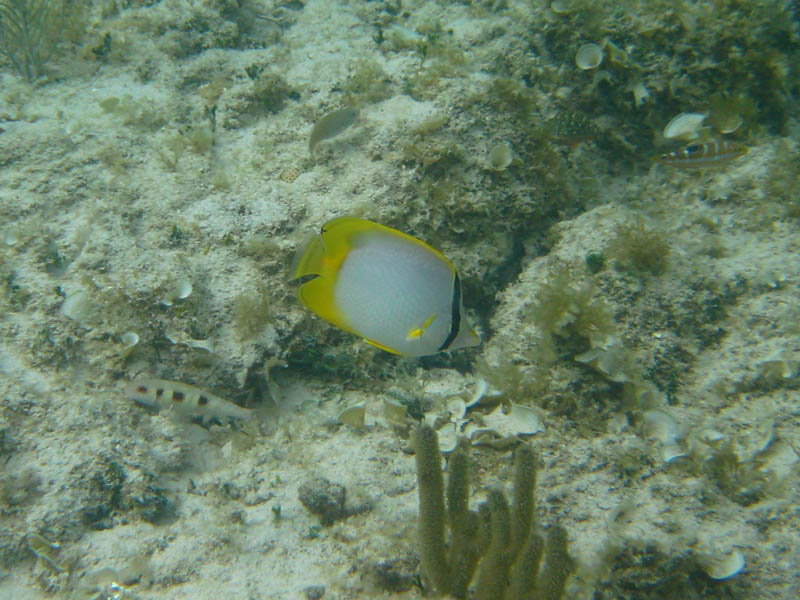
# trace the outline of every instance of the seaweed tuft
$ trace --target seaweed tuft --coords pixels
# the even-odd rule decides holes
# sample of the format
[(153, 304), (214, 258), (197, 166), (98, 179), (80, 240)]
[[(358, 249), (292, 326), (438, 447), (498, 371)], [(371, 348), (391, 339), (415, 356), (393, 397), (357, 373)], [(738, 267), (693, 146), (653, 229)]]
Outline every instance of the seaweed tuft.
[(234, 319), (234, 324), (239, 341), (249, 340), (257, 336), (264, 328), (271, 318), (270, 301), (268, 290), (265, 286), (261, 286), (255, 293), (242, 293), (235, 296), (233, 309)]
[(554, 346), (558, 341), (569, 347), (559, 347), (559, 354), (565, 353), (572, 355), (605, 345), (616, 329), (613, 313), (610, 306), (597, 296), (595, 287), (591, 281), (571, 267), (566, 265), (556, 270), (547, 285), (538, 291), (536, 302), (528, 308), (527, 317), (547, 336), (543, 341), (545, 346)]
[(631, 224), (620, 225), (617, 229), (615, 238), (608, 247), (607, 254), (616, 260), (616, 268), (621, 271), (635, 272), (641, 275), (661, 275), (666, 271), (670, 252), (670, 246), (664, 233), (648, 228), (641, 221)]

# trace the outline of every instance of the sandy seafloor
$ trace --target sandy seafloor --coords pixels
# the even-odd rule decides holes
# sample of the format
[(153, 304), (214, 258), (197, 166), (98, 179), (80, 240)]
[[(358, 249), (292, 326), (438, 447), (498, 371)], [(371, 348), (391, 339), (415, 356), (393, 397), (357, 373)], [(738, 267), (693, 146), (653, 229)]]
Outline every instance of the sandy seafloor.
[[(665, 122), (680, 112), (705, 111), (701, 97), (682, 106), (677, 90), (666, 108), (651, 60), (643, 68), (652, 93), (639, 99), (617, 66), (604, 84), (575, 68), (573, 51), (546, 52), (569, 18), (537, 3), (227, 2), (164, 1), (99, 4), (86, 17), (87, 36), (54, 56), (45, 80), (31, 87), (6, 68), (0, 75), (0, 213), (0, 598), (288, 599), (324, 596), (329, 599), (423, 597), (415, 529), (418, 496), (408, 433), (415, 419), (392, 423), (381, 408), (386, 398), (447, 417), (448, 404), (490, 384), (485, 399), (532, 406), (544, 429), (529, 437), (539, 461), (538, 526), (564, 525), (577, 567), (566, 588), (568, 598), (800, 598), (800, 391), (800, 224), (797, 207), (800, 127), (791, 113), (780, 128), (763, 124), (746, 137), (749, 154), (714, 170), (693, 173), (650, 162)], [(295, 247), (330, 218), (350, 213), (412, 232), (442, 249), (461, 270), (468, 312), (485, 339), (481, 347), (424, 360), (391, 357), (327, 326), (301, 308), (286, 277)], [(250, 422), (201, 425), (143, 409), (124, 397), (123, 387), (142, 374), (191, 383), (255, 410)], [(298, 487), (320, 475), (346, 488), (353, 514), (326, 527), (298, 501)], [(545, 122), (569, 105), (580, 106), (600, 128), (586, 139), (533, 141), (519, 123)], [(315, 120), (350, 101), (360, 105), (359, 122), (309, 155), (308, 139)], [(511, 448), (474, 447), (475, 503), (488, 484), (508, 480)], [(619, 244), (625, 233), (649, 235), (666, 260), (638, 267)], [(519, 82), (531, 60), (519, 106), (493, 100), (492, 78)], [(531, 316), (554, 280), (568, 282), (550, 324)], [(504, 172), (486, 168), (488, 149), (506, 139), (518, 156)], [(343, 408), (364, 403), (364, 427), (336, 424)], [(710, 577), (721, 564), (742, 556), (746, 565), (725, 580)], [(625, 124), (652, 131), (645, 148), (626, 138)], [(606, 253), (606, 263), (593, 275), (584, 262), (590, 253)], [(471, 409), (466, 418), (477, 423), (492, 407)], [(612, 98), (590, 113), (592, 93)], [(191, 283), (191, 295), (177, 300), (176, 285)], [(592, 40), (573, 31), (564, 44)], [(615, 99), (627, 112), (606, 114)], [(95, 53), (107, 32), (111, 49)], [(216, 104), (213, 132), (207, 108)]]

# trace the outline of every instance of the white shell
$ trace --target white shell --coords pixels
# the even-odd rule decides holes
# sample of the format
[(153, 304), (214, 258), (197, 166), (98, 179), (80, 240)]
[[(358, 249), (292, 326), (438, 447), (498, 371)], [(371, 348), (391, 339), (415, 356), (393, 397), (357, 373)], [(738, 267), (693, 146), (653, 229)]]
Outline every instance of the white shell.
[(465, 431), (470, 439), (475, 441), (477, 436), (488, 433), (505, 440), (509, 438), (515, 438), (520, 435), (532, 435), (543, 430), (538, 417), (533, 409), (512, 403), (508, 414), (503, 413), (502, 406), (498, 406), (494, 411), (484, 416), (482, 426), (473, 424), (468, 425)]
[(116, 583), (122, 579), (117, 571), (112, 568), (106, 567), (89, 572), (81, 578), (81, 586), (97, 586), (104, 587)]
[(502, 406), (498, 406), (494, 411), (484, 416), (483, 421), (485, 426), (481, 431), (490, 431), (501, 437), (513, 436), (517, 433), (516, 428), (511, 420), (509, 415), (503, 413)]
[(667, 402), (664, 393), (660, 392), (652, 381), (638, 382), (633, 391), (637, 404), (644, 409), (661, 406)]
[(780, 358), (776, 358), (774, 359), (762, 361), (756, 364), (762, 375), (769, 379), (775, 380), (776, 379), (788, 379), (792, 378), (794, 369), (792, 363)]
[(51, 542), (40, 535), (35, 533), (31, 533), (26, 536), (27, 544), (31, 551), (38, 555), (47, 553), (51, 551), (58, 551), (61, 546), (57, 543)]
[(620, 383), (626, 383), (631, 381), (629, 375), (624, 372), (625, 362), (624, 351), (617, 346), (612, 345), (608, 349), (597, 347), (590, 350), (582, 354), (575, 356), (574, 360), (591, 366), (605, 375), (609, 380)]
[(471, 399), (467, 404), (468, 407), (471, 407), (479, 403), (486, 394), (489, 389), (489, 384), (483, 379), (478, 379), (475, 385), (475, 389)]
[(138, 333), (130, 331), (123, 333), (120, 337), (120, 342), (127, 348), (131, 348), (137, 345), (140, 339)]
[(190, 295), (193, 291), (193, 287), (191, 283), (187, 280), (182, 280), (177, 283), (176, 289), (176, 299), (184, 299)]
[(472, 396), (466, 404), (467, 408), (469, 408), (484, 403), (491, 404), (493, 400), (497, 398), (501, 395), (500, 391), (490, 387), (488, 383), (483, 378), (476, 380), (474, 392)]
[(463, 433), (467, 438), (471, 440), (481, 432), (486, 431), (486, 428), (474, 422), (469, 422), (463, 429)]
[(637, 108), (646, 103), (650, 97), (650, 93), (643, 80), (637, 79), (629, 84), (626, 88), (626, 90), (632, 93), (634, 97), (634, 106)]
[(466, 413), (467, 408), (466, 404), (464, 400), (460, 398), (456, 398), (447, 403), (447, 409), (450, 413), (452, 420), (458, 420), (463, 419)]
[(800, 458), (791, 443), (783, 439), (779, 439), (774, 442), (765, 450), (758, 455), (758, 462), (762, 464), (757, 469), (763, 472), (770, 472), (774, 474), (779, 481), (792, 474), (795, 470), (794, 466), (800, 461)]
[(758, 454), (767, 450), (775, 439), (774, 421), (771, 417), (767, 417), (756, 423), (755, 427), (750, 428), (751, 433), (750, 438), (751, 442), (748, 446), (754, 454)]
[(365, 423), (366, 408), (365, 404), (360, 404), (345, 409), (338, 414), (337, 421), (339, 422), (354, 427), (363, 427)]
[(120, 354), (122, 358), (127, 358), (134, 350), (140, 340), (139, 336), (136, 332), (132, 331), (124, 332), (120, 337), (120, 341), (124, 347)]
[(679, 438), (680, 430), (678, 423), (670, 413), (662, 409), (654, 409), (645, 411), (642, 415), (644, 420), (643, 428), (645, 435), (664, 444), (672, 444)]
[(26, 536), (26, 542), (28, 547), (37, 557), (45, 562), (54, 569), (59, 572), (65, 571), (66, 566), (56, 561), (55, 554), (60, 550), (60, 545), (52, 542), (37, 534), (31, 533)]
[(488, 154), (486, 163), (488, 168), (495, 171), (503, 171), (513, 162), (513, 153), (510, 144), (506, 142), (501, 142), (492, 147)]
[(550, 5), (550, 9), (556, 14), (568, 14), (574, 10), (574, 2), (567, 0), (553, 0)]
[(21, 234), (19, 228), (14, 225), (10, 225), (3, 233), (3, 243), (8, 246), (14, 246), (19, 243), (21, 238)]
[(471, 441), (472, 445), (477, 446), (489, 446), (498, 449), (503, 449), (516, 444), (519, 440), (515, 436), (497, 437), (488, 431), (483, 431), (475, 436)]
[(627, 53), (608, 39), (603, 40), (603, 47), (608, 56), (608, 61), (613, 65), (620, 67), (628, 66), (631, 60)]
[(744, 556), (737, 548), (727, 552), (717, 552), (698, 555), (699, 561), (702, 568), (712, 579), (720, 580), (732, 577), (742, 571), (746, 564)]
[(406, 420), (406, 407), (400, 403), (384, 398), (383, 401), (383, 414), (387, 421), (397, 424), (403, 424)]
[(186, 279), (181, 279), (174, 283), (169, 289), (166, 296), (162, 302), (166, 306), (170, 306), (177, 301), (185, 299), (192, 293), (193, 289), (191, 282)]
[(432, 428), (436, 429), (436, 424), (439, 419), (438, 413), (433, 412), (426, 412), (423, 417), (424, 424)]
[(210, 339), (204, 340), (196, 340), (186, 333), (171, 329), (167, 329), (164, 333), (165, 336), (171, 343), (184, 345), (191, 348), (208, 351), (209, 352), (214, 352), (213, 346)]
[(507, 416), (517, 424), (517, 434), (532, 435), (544, 430), (544, 426), (542, 425), (536, 412), (530, 407), (511, 403), (511, 410)]
[(423, 35), (405, 26), (397, 24), (393, 24), (386, 30), (387, 38), (404, 47), (408, 47), (417, 44), (424, 43), (426, 39)]
[(438, 430), (438, 444), (441, 452), (451, 452), (457, 447), (458, 439), (458, 435), (456, 425), (453, 423), (448, 423)]
[(578, 67), (583, 70), (591, 70), (597, 68), (602, 62), (604, 58), (604, 53), (602, 47), (595, 43), (588, 43), (581, 46), (578, 50), (575, 57), (575, 62)]
[(729, 134), (735, 132), (743, 123), (743, 118), (739, 115), (732, 115), (723, 122), (718, 124), (718, 129), (721, 133), (725, 134)]
[(675, 139), (687, 141), (693, 140), (699, 137), (701, 128), (704, 121), (708, 115), (699, 113), (681, 113), (670, 121), (665, 128), (663, 134), (666, 139)]
[(679, 458), (683, 458), (687, 456), (687, 452), (682, 449), (678, 444), (674, 444), (670, 443), (663, 446), (660, 451), (661, 457), (667, 464)]
[(700, 441), (708, 445), (714, 446), (719, 442), (725, 440), (726, 436), (722, 433), (718, 431), (713, 429), (708, 428), (703, 430), (696, 436)]
[(82, 326), (87, 326), (92, 313), (92, 308), (89, 299), (89, 295), (85, 290), (80, 290), (68, 296), (61, 306), (60, 310), (61, 314), (76, 322)]

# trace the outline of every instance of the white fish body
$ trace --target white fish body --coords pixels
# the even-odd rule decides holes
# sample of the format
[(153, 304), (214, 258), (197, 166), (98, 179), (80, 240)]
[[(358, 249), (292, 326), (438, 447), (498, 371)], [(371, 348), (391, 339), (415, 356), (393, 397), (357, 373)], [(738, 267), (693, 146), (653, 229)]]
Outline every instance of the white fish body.
[(124, 388), (126, 396), (141, 405), (161, 411), (166, 410), (181, 416), (199, 415), (204, 420), (215, 417), (220, 419), (228, 417), (241, 419), (250, 418), (252, 411), (239, 406), (199, 388), (188, 384), (154, 378), (138, 378)]
[(462, 300), (461, 282), (455, 267), (446, 257), (423, 241), (391, 228), (367, 220), (351, 217), (340, 217), (325, 224), (320, 231), (298, 254), (292, 277), (304, 279), (298, 290), (299, 299), (308, 308), (335, 326), (364, 338), (368, 343), (393, 353), (409, 356), (421, 356), (478, 345), (480, 340), (467, 321)]

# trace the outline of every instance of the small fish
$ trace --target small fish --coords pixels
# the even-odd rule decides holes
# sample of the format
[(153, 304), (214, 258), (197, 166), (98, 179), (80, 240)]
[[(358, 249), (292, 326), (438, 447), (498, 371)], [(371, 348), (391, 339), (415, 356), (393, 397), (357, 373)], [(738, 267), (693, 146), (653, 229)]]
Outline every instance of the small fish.
[(243, 408), (194, 386), (182, 383), (153, 378), (140, 378), (135, 380), (125, 388), (125, 393), (128, 398), (146, 407), (159, 410), (167, 410), (182, 416), (199, 415), (204, 421), (215, 417), (219, 419), (229, 417), (242, 419), (247, 418), (252, 414), (251, 410)]
[(748, 148), (739, 142), (723, 139), (717, 139), (708, 142), (691, 144), (683, 148), (659, 157), (658, 161), (675, 167), (694, 170), (720, 167), (725, 165), (748, 152)]
[(598, 128), (584, 113), (576, 112), (565, 111), (557, 113), (559, 114), (545, 123), (544, 131), (552, 136), (556, 142), (567, 145), (571, 150), (576, 148), (579, 144), (591, 141), (600, 137), (600, 133)]
[(346, 107), (327, 114), (320, 119), (314, 126), (311, 133), (309, 144), (310, 152), (313, 154), (315, 148), (321, 141), (329, 139), (340, 134), (354, 123), (358, 119), (359, 111), (353, 107)]
[(462, 301), (461, 281), (455, 268), (445, 256), (422, 241), (396, 230), (367, 220), (344, 216), (323, 225), (320, 233), (298, 252), (292, 278), (305, 278), (298, 291), (299, 298), (306, 307), (337, 327), (364, 338), (368, 343), (390, 352), (410, 356), (420, 356), (476, 345), (481, 341), (467, 322)]

